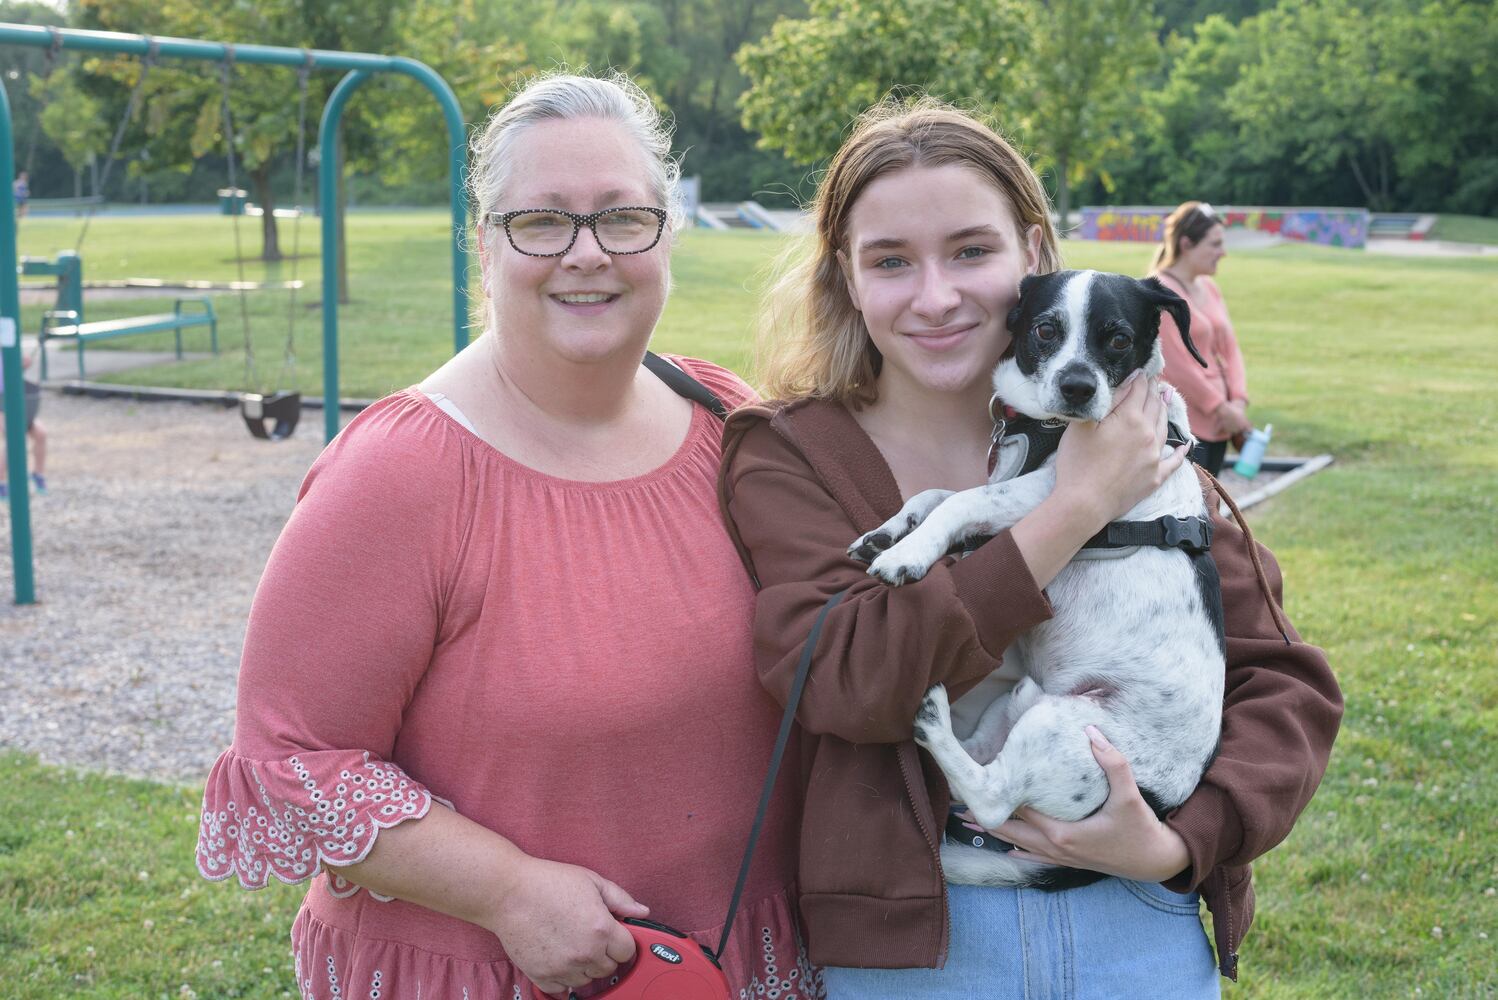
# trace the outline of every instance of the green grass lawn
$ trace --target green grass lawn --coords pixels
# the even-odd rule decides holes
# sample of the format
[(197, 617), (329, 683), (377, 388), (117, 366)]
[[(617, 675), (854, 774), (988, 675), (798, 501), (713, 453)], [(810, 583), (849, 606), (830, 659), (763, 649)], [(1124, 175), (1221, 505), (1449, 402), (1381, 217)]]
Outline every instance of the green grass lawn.
[[(412, 384), (452, 354), (450, 258), (446, 219), (437, 212), (356, 213), (347, 218), (351, 303), (339, 308), (340, 393), (345, 397), (377, 397)], [(308, 283), (299, 293), (295, 329), (290, 324), (290, 294), (282, 291), (249, 293), (245, 303), (259, 386), (248, 385), (244, 352), (246, 326), (238, 295), (216, 295), (221, 353), (219, 358), (131, 370), (102, 381), (198, 388), (275, 389), (288, 334), (294, 334), (298, 386), (309, 394), (322, 395), (320, 243), (316, 219), (303, 222), (297, 276)], [(741, 370), (747, 365), (749, 331), (754, 301), (749, 283), (777, 238), (752, 232), (706, 235), (687, 232), (673, 261), (676, 288), (654, 344), (657, 350), (692, 350)], [(232, 280), (237, 276), (230, 219), (214, 216), (118, 218), (96, 217), (83, 249), (85, 280), (129, 278)], [(20, 229), (20, 254), (51, 257), (74, 242), (79, 228), (73, 219), (25, 219)], [(172, 298), (95, 301), (85, 296), (85, 318), (91, 321), (172, 310)], [(172, 350), (173, 334), (159, 332), (94, 343), (87, 350)], [(291, 278), (292, 262), (269, 265), (247, 260), (247, 280), (282, 281)], [(205, 351), (210, 338), (206, 327), (184, 331), (185, 350)], [(44, 305), (23, 308), (22, 330), (36, 332)], [(258, 222), (251, 220), (242, 235), (248, 253), (259, 253)], [(292, 223), (282, 221), (282, 251), (290, 253)], [(56, 368), (66, 378), (75, 372), (70, 360)]]
[[(1306, 638), (1327, 648), (1348, 696), (1346, 721), (1325, 783), (1288, 841), (1257, 864), (1258, 916), (1243, 952), (1241, 985), (1226, 989), (1228, 998), (1486, 997), (1498, 990), (1493, 936), (1498, 935), (1498, 778), (1486, 759), (1498, 736), (1498, 395), (1491, 383), (1498, 366), (1498, 260), (1369, 257), (1354, 252), (1285, 246), (1229, 256), (1220, 276), (1247, 358), (1255, 418), (1275, 423), (1275, 453), (1334, 453), (1337, 464), (1252, 513), (1255, 531), (1277, 554), (1288, 578), (1287, 609)], [(0, 994), (24, 998), (176, 996), (184, 984), (201, 996), (275, 996), (291, 987), (286, 938), (298, 890), (277, 887), (255, 894), (199, 880), (192, 865), (197, 792), (103, 777), (79, 777), (11, 755), (0, 764)], [(446, 261), (440, 217), (391, 214), (350, 218), (355, 304), (344, 313), (344, 384), (347, 395), (374, 395), (411, 382), (441, 361), (448, 349)], [(744, 368), (756, 275), (781, 241), (761, 235), (689, 233), (675, 256), (676, 288), (656, 344)], [(89, 271), (96, 276), (215, 277), (232, 271), (223, 219), (138, 222), (100, 219), (90, 236)], [(165, 367), (146, 373), (157, 384), (238, 386), (242, 359)], [(1149, 260), (1145, 246), (1076, 243), (1066, 247), (1071, 264), (1138, 272)], [(298, 343), (306, 385), (316, 386), (316, 318)], [(41, 222), (22, 227), (24, 252), (54, 249)], [(266, 304), (263, 355), (274, 357), (274, 308)]]
[(1463, 215), (1450, 215), (1444, 214), (1439, 216), (1429, 235), (1431, 239), (1498, 245), (1498, 218)]

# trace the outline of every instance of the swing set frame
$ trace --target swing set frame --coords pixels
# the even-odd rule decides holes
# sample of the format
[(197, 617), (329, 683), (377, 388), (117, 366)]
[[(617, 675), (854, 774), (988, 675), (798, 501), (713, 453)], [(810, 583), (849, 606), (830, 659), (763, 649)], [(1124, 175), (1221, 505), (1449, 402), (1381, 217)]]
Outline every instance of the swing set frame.
[[(339, 429), (338, 328), (337, 282), (339, 205), (336, 188), (342, 169), (336, 140), (345, 105), (354, 91), (376, 73), (396, 73), (415, 78), (439, 100), (447, 128), (450, 180), (453, 344), (455, 353), (468, 345), (467, 278), (469, 259), (463, 243), (469, 214), (463, 188), (466, 169), (466, 133), (460, 106), (449, 84), (431, 68), (411, 58), (364, 53), (256, 45), (0, 23), (0, 45), (96, 52), (223, 63), (272, 65), (347, 71), (324, 104), (318, 133), (322, 250), (323, 380), (325, 439), (331, 441)], [(8, 97), (0, 87), (0, 191), (0, 355), (4, 362), (4, 407), (11, 522), (11, 547), (16, 605), (36, 601), (30, 518), (21, 351), (16, 216), (10, 180), (15, 172), (14, 135)]]

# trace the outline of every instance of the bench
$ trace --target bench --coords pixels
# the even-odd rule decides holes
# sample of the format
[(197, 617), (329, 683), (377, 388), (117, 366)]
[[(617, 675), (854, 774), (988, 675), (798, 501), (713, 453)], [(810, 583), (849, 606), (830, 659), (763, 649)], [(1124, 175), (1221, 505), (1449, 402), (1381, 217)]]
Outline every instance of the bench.
[[(211, 300), (206, 298), (175, 299), (174, 312), (86, 323), (79, 323), (77, 313), (64, 310), (54, 310), (44, 313), (39, 340), (41, 359), (41, 377), (44, 382), (48, 378), (46, 344), (50, 340), (73, 341), (76, 345), (79, 379), (86, 378), (84, 349), (87, 342), (169, 330), (175, 333), (177, 360), (183, 358), (182, 333), (183, 328), (207, 325), (209, 329), (213, 353), (218, 354), (216, 319)], [(200, 311), (184, 311), (183, 306), (189, 302), (201, 306)]]
[(56, 279), (56, 301), (54, 309), (58, 311), (72, 311), (77, 313), (80, 321), (83, 315), (83, 283), (81, 258), (74, 251), (61, 251), (55, 260), (42, 257), (22, 257), (17, 267), (18, 274), (22, 276), (50, 276)]

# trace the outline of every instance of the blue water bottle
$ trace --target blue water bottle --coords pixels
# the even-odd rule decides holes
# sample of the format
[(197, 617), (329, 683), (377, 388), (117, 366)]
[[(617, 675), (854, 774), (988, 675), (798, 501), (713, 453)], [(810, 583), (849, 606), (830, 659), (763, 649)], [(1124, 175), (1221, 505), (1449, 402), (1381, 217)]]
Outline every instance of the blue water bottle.
[(1260, 471), (1260, 466), (1272, 434), (1272, 424), (1267, 424), (1262, 430), (1255, 428), (1249, 434), (1233, 468), (1236, 473), (1245, 478), (1253, 478)]

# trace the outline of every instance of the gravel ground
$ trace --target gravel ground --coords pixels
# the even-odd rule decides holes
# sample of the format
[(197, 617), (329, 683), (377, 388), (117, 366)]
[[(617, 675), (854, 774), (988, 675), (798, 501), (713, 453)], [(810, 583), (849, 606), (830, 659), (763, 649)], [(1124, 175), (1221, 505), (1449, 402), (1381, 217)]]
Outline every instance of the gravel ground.
[(252, 440), (235, 410), (191, 404), (95, 400), (46, 392), (40, 417), (49, 434), (48, 495), (31, 499), (37, 605), (15, 606), (8, 506), (0, 508), (0, 746), (37, 753), (46, 761), (185, 783), (197, 783), (232, 736), (237, 664), (252, 596), (268, 554), (293, 505), (301, 478), (322, 448), (320, 411), (307, 412), (295, 438), (274, 445)]
[[(274, 445), (253, 441), (235, 411), (196, 404), (97, 400), (46, 392), (40, 416), (49, 433), (49, 494), (32, 502), (37, 605), (16, 607), (9, 549), (9, 507), (0, 508), (0, 746), (36, 753), (45, 761), (190, 784), (199, 782), (232, 737), (237, 665), (252, 596), (268, 554), (293, 505), (300, 481), (322, 447), (320, 411), (307, 412), (295, 438)], [(1239, 496), (1273, 479), (1267, 472), (1250, 484), (1225, 471), (1224, 483)]]

